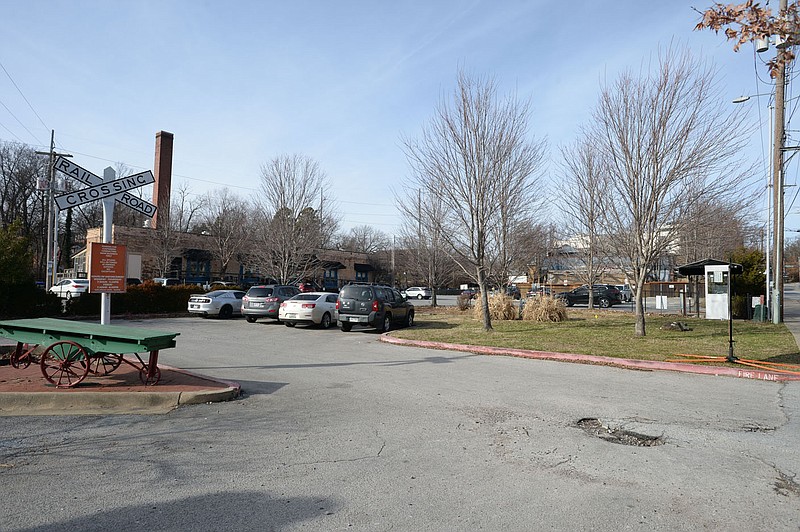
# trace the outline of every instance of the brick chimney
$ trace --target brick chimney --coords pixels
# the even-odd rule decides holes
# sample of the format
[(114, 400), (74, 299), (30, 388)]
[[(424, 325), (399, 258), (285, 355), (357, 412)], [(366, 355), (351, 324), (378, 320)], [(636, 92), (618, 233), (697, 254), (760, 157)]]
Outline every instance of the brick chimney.
[(155, 180), (153, 192), (153, 203), (157, 206), (158, 210), (152, 219), (151, 227), (155, 229), (158, 228), (158, 219), (162, 218), (166, 224), (169, 219), (169, 212), (171, 188), (172, 160), (174, 134), (164, 131), (160, 131), (156, 134), (154, 176)]

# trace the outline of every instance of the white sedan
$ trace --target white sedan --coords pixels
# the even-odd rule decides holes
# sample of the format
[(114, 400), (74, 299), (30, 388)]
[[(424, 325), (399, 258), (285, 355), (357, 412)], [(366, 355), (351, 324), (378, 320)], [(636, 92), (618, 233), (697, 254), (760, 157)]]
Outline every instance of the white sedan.
[(237, 290), (217, 290), (204, 294), (194, 294), (190, 296), (188, 304), (188, 312), (192, 314), (198, 314), (204, 317), (215, 315), (222, 319), (227, 319), (234, 315), (241, 315), (242, 301), (245, 292)]
[(65, 279), (50, 287), (50, 291), (60, 297), (69, 300), (80, 295), (88, 290), (89, 286), (89, 279)]
[(288, 327), (293, 327), (298, 323), (316, 324), (326, 329), (336, 322), (338, 314), (336, 308), (337, 294), (326, 292), (308, 292), (298, 294), (280, 304), (279, 319)]

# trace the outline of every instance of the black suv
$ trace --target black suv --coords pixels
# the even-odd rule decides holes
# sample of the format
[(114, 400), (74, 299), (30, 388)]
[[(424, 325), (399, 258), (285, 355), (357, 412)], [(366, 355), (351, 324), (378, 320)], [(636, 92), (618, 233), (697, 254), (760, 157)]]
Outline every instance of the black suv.
[(398, 291), (388, 286), (365, 284), (349, 284), (341, 288), (336, 306), (338, 311), (337, 324), (343, 332), (349, 332), (354, 324), (365, 326), (374, 327), (383, 332), (389, 331), (393, 324), (401, 324), (409, 327), (413, 325), (414, 317), (414, 308)]
[[(598, 284), (593, 286), (593, 298), (595, 303), (602, 308), (607, 308), (622, 303), (620, 291), (613, 285)], [(589, 289), (587, 284), (570, 291), (556, 294), (554, 297), (564, 301), (567, 307), (576, 304), (588, 304)]]

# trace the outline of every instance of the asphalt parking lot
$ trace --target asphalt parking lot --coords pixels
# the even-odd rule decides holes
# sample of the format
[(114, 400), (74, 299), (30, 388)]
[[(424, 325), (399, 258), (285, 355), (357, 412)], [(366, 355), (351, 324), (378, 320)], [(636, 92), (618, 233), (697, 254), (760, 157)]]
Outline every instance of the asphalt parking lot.
[(0, 418), (0, 530), (224, 530), (446, 530), (633, 529), (796, 530), (800, 516), (799, 383), (779, 383), (665, 372), (651, 372), (420, 349), (379, 343), (376, 332), (357, 328), (348, 334), (334, 329), (287, 328), (273, 321), (218, 320), (187, 317), (136, 322), (147, 327), (180, 332), (178, 347), (161, 353), (165, 364), (242, 384), (243, 397), (231, 402), (182, 407), (166, 415)]

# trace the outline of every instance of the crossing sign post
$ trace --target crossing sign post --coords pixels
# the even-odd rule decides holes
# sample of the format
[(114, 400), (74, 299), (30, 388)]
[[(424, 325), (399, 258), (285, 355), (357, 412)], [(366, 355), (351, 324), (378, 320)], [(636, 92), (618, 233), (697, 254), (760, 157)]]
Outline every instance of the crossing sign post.
[[(102, 178), (79, 166), (63, 157), (59, 156), (55, 162), (55, 169), (89, 187), (60, 195), (55, 198), (59, 211), (97, 200), (102, 201), (103, 209), (103, 244), (111, 244), (112, 235), (113, 211), (117, 201), (147, 216), (151, 217), (156, 213), (157, 207), (150, 203), (129, 193), (130, 190), (155, 182), (152, 171), (147, 171), (117, 179), (113, 168), (106, 168)], [(110, 324), (110, 296), (112, 291), (120, 291), (118, 286), (107, 286), (98, 283), (92, 284), (90, 274), (90, 286), (94, 286), (96, 291), (101, 293), (101, 325)]]

